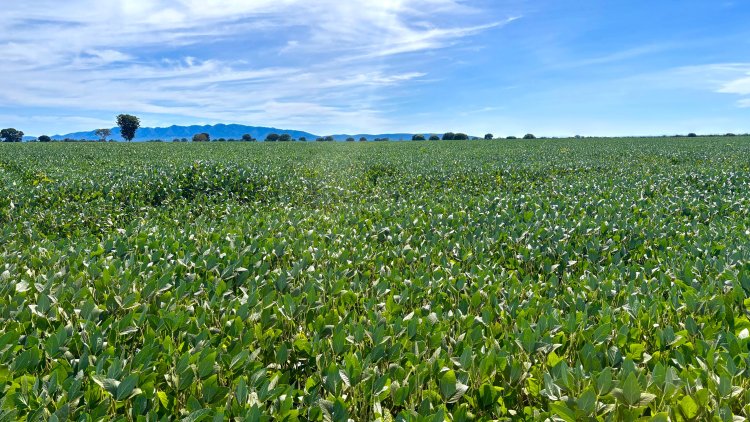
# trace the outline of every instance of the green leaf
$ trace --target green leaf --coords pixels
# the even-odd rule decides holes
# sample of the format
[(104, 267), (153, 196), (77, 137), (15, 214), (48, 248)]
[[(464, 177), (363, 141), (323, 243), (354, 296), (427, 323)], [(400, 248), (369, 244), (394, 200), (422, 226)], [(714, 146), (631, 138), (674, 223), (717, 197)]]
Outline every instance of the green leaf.
[(199, 422), (211, 416), (212, 410), (210, 409), (201, 409), (191, 413), (180, 421), (185, 422)]
[(114, 379), (108, 378), (101, 375), (92, 375), (92, 380), (103, 389), (108, 393), (114, 397), (117, 397), (117, 393), (120, 382)]
[(333, 405), (332, 418), (332, 422), (348, 422), (349, 418), (349, 414), (345, 404), (341, 399), (337, 399)]
[(561, 362), (564, 361), (564, 358), (560, 357), (553, 351), (547, 356), (547, 363), (548, 367), (553, 368)]
[(656, 397), (656, 395), (649, 393), (641, 393), (640, 396), (637, 406), (648, 406)]
[(696, 402), (690, 396), (686, 395), (680, 401), (678, 405), (680, 413), (685, 419), (690, 420), (694, 420), (698, 416), (700, 412), (700, 408)]
[(230, 370), (234, 370), (235, 369), (245, 361), (249, 356), (249, 352), (246, 350), (242, 350), (237, 354), (233, 357), (230, 363)]
[(245, 377), (241, 377), (237, 387), (236, 397), (240, 405), (245, 405), (247, 401), (248, 395), (248, 389), (246, 381), (245, 382)]
[(555, 418), (567, 422), (577, 422), (576, 416), (574, 411), (566, 406), (564, 402), (554, 402), (549, 404), (549, 410), (557, 417)]
[(490, 408), (494, 405), (498, 398), (499, 394), (494, 386), (486, 383), (479, 388), (479, 403), (481, 407), (485, 409)]
[(641, 391), (639, 383), (635, 373), (631, 372), (628, 376), (623, 385), (622, 390), (626, 405), (635, 406), (640, 400)]
[(156, 393), (160, 403), (161, 403), (162, 407), (166, 409), (168, 406), (168, 398), (167, 394), (163, 391), (157, 391), (157, 393)]
[(454, 370), (444, 370), (440, 379), (440, 386), (441, 394), (446, 403), (457, 403), (463, 395), (468, 391), (468, 386), (458, 382)]
[(444, 399), (448, 400), (453, 397), (457, 390), (457, 380), (455, 372), (452, 370), (445, 370), (442, 374), (440, 380), (440, 387), (441, 393)]
[(591, 415), (595, 412), (596, 408), (597, 400), (597, 396), (594, 390), (589, 386), (582, 394), (578, 399), (576, 403), (579, 409), (586, 415)]
[(126, 399), (130, 397), (134, 390), (139, 378), (137, 374), (132, 374), (122, 381), (117, 388), (116, 393), (116, 398), (118, 401)]
[(211, 353), (201, 360), (198, 366), (198, 374), (201, 379), (204, 379), (210, 376), (214, 371), (214, 367), (215, 363), (216, 355), (215, 353)]
[(536, 349), (536, 344), (537, 340), (536, 335), (531, 329), (527, 327), (523, 331), (520, 338), (520, 342), (524, 350), (529, 354), (533, 354)]
[(22, 372), (30, 370), (37, 367), (39, 365), (41, 358), (41, 354), (40, 350), (36, 348), (32, 348), (24, 351), (16, 357), (12, 364), (12, 368), (14, 372)]
[(664, 412), (662, 412), (654, 415), (649, 419), (649, 422), (669, 422), (670, 420), (668, 413)]
[(599, 375), (596, 380), (596, 386), (599, 397), (608, 394), (612, 389), (612, 373), (610, 368), (605, 368)]
[(454, 403), (458, 402), (463, 395), (467, 392), (469, 387), (468, 386), (461, 383), (457, 383), (456, 386), (456, 390), (453, 395), (452, 394), (450, 398), (448, 398), (447, 403)]

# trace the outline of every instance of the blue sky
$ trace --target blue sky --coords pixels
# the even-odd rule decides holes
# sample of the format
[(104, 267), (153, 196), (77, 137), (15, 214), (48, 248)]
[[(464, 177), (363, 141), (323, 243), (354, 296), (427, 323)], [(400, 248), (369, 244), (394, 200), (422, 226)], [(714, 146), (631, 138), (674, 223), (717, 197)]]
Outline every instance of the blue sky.
[(520, 135), (530, 132), (548, 136), (750, 132), (750, 0), (474, 0), (70, 0), (12, 1), (3, 2), (4, 23), (0, 28), (0, 127), (15, 127), (33, 135), (56, 134), (114, 126), (114, 115), (124, 112), (140, 115), (144, 126), (232, 123), (306, 130), (317, 134), (462, 131), (473, 134)]

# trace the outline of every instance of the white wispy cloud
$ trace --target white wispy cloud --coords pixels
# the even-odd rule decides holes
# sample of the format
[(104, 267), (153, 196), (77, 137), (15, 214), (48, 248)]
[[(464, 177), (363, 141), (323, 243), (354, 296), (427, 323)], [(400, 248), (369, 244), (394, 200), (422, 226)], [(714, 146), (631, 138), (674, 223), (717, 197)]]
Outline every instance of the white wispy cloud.
[(723, 94), (729, 94), (741, 97), (736, 104), (741, 107), (750, 107), (750, 69), (750, 63), (718, 63), (703, 65), (686, 67), (678, 69), (677, 73), (686, 76), (695, 80), (695, 84), (706, 86), (715, 92)]
[(733, 80), (726, 83), (720, 88), (718, 92), (731, 94), (742, 95), (750, 95), (750, 71), (747, 71), (746, 76), (738, 79)]
[[(750, 63), (739, 62), (731, 63), (714, 63), (675, 67), (653, 72), (638, 73), (625, 78), (618, 79), (616, 83), (606, 82), (612, 86), (623, 87), (628, 90), (667, 91), (685, 93), (703, 93), (726, 94), (738, 97), (736, 104), (740, 107), (750, 107), (750, 67)], [(599, 85), (596, 89), (603, 89)]]
[[(381, 91), (397, 85), (425, 83), (429, 69), (396, 60), (394, 56), (450, 47), (478, 33), (502, 26), (515, 18), (489, 19), (463, 0), (322, 0), (314, 2), (301, 0), (74, 0), (62, 5), (56, 0), (40, 0), (4, 5), (5, 29), (0, 31), (0, 46), (4, 55), (4, 66), (0, 67), (0, 100), (26, 107), (65, 107), (69, 109), (127, 111), (230, 121), (316, 126), (337, 120), (353, 124), (383, 122), (375, 104), (383, 99)], [(213, 50), (225, 42), (222, 52)]]
[(601, 56), (584, 59), (569, 63), (565, 67), (582, 67), (615, 63), (638, 58), (654, 54), (663, 52), (676, 47), (678, 44), (670, 43), (658, 43), (639, 46), (613, 52)]

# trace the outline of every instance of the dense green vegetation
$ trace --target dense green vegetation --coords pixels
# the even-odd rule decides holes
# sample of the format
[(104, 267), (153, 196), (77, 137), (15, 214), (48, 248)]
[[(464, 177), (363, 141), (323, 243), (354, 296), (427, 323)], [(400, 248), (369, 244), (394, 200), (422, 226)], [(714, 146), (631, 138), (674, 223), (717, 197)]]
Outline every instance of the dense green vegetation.
[(750, 138), (481, 141), (383, 143), (0, 144), (0, 410), (3, 420), (376, 420), (440, 421), (445, 420), (742, 420), (750, 416), (750, 299)]

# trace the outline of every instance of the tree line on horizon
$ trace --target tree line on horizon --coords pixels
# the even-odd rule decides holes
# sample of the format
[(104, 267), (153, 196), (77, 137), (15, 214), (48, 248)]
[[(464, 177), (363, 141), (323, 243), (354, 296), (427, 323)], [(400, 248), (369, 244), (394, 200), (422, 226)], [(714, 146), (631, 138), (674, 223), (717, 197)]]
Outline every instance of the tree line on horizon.
[[(121, 114), (116, 117), (116, 124), (120, 129), (120, 134), (125, 141), (130, 142), (134, 139), (137, 131), (140, 127), (140, 118), (127, 114)], [(472, 137), (464, 133), (447, 132), (441, 136), (434, 134), (428, 136), (421, 134), (412, 135), (412, 141), (478, 140), (478, 137)], [(0, 129), (0, 141), (5, 142), (23, 142), (24, 132), (13, 128)], [(271, 133), (266, 136), (263, 142), (308, 142), (307, 138), (303, 136), (297, 139), (286, 133), (279, 134)], [(217, 138), (216, 142), (255, 142), (259, 140), (245, 133), (240, 139)], [(101, 142), (106, 142), (111, 135), (111, 129), (96, 129), (94, 132)], [(193, 135), (192, 142), (212, 142), (210, 134), (204, 132)], [(333, 136), (316, 137), (315, 142), (331, 142), (335, 140)], [(52, 138), (46, 135), (42, 135), (35, 139), (39, 142), (53, 142)], [(498, 139), (492, 133), (488, 133), (482, 138), (486, 140)], [(703, 136), (717, 136), (715, 135), (699, 135), (690, 132), (686, 137), (692, 138)], [(538, 137), (530, 133), (523, 136), (522, 139), (530, 140)], [(171, 142), (186, 142), (190, 140), (184, 138), (174, 138)], [(390, 138), (374, 138), (374, 142), (390, 141)], [(65, 138), (62, 142), (78, 142), (79, 140)], [(355, 137), (348, 137), (345, 142), (356, 142)], [(368, 142), (367, 137), (359, 137), (359, 142)], [(739, 136), (734, 133), (727, 133), (722, 136)], [(518, 138), (514, 136), (508, 136), (504, 139), (512, 140)], [(684, 135), (674, 135), (674, 137), (685, 137)], [(575, 138), (584, 138), (576, 134)], [(163, 142), (161, 139), (152, 141)], [(750, 136), (750, 134), (745, 134), (740, 136)], [(83, 139), (79, 141), (89, 141)]]

